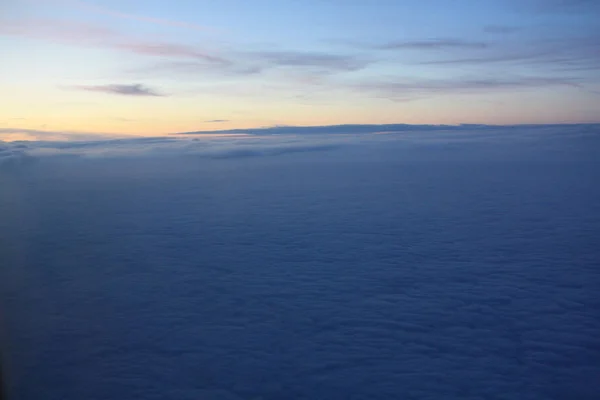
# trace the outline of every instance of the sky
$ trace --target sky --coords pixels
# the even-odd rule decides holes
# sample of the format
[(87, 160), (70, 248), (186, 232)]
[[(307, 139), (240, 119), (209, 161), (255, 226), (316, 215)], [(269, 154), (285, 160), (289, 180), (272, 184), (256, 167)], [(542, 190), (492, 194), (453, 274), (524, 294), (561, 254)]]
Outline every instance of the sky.
[(0, 0), (0, 140), (38, 138), (59, 133), (84, 136), (121, 134), (147, 136), (190, 131), (207, 131), (287, 125), (314, 126), (337, 124), (458, 124), (587, 123), (600, 121), (600, 2), (593, 0), (456, 0), (451, 3), (440, 0), (381, 0), (374, 2), (347, 0), (213, 0), (142, 1), (138, 0)]

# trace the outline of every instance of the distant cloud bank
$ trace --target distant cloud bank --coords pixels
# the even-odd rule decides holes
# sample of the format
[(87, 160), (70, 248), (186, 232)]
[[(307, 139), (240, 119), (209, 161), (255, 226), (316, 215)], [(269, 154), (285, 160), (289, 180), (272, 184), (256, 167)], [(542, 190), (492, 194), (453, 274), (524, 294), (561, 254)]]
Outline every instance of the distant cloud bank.
[[(566, 144), (582, 143), (586, 146), (600, 146), (600, 124), (491, 126), (487, 125), (422, 125), (388, 124), (384, 125), (345, 125), (306, 127), (292, 127), (280, 126), (245, 130), (241, 129), (197, 132), (159, 137), (116, 138), (99, 134), (65, 133), (61, 136), (56, 132), (47, 132), (45, 137), (41, 131), (25, 130), (20, 131), (47, 140), (29, 141), (0, 142), (0, 166), (5, 167), (17, 167), (33, 161), (59, 157), (96, 158), (176, 156), (216, 159), (275, 156), (298, 153), (331, 151), (345, 147), (404, 145), (429, 146), (463, 146), (469, 143), (498, 143), (516, 141), (521, 144), (531, 140), (542, 145), (555, 139), (566, 140)], [(18, 130), (12, 129), (0, 129), (0, 140), (3, 133), (8, 135)]]
[(176, 133), (176, 135), (231, 134), (272, 135), (282, 135), (291, 134), (295, 135), (314, 134), (320, 135), (343, 134), (369, 134), (395, 132), (434, 131), (462, 131), (485, 130), (503, 130), (527, 127), (528, 128), (549, 128), (572, 127), (600, 127), (600, 124), (563, 124), (541, 125), (532, 124), (512, 125), (496, 125), (474, 124), (446, 125), (381, 124), (350, 124), (334, 125), (312, 126), (277, 126), (257, 128), (202, 131), (182, 132)]

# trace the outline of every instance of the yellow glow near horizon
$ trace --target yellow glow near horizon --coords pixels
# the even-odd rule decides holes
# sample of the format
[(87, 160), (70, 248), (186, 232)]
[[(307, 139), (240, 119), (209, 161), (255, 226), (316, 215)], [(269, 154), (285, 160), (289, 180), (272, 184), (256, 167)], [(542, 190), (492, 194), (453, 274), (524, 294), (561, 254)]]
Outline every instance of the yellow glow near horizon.
[[(583, 92), (575, 86), (522, 91), (517, 94), (509, 91), (490, 94), (472, 93), (440, 94), (429, 98), (403, 102), (377, 98), (358, 93), (328, 93), (315, 99), (299, 101), (283, 92), (274, 97), (263, 97), (260, 92), (242, 95), (198, 93), (160, 97), (127, 96), (86, 91), (75, 87), (63, 86), (3, 83), (4, 92), (0, 93), (0, 141), (31, 140), (56, 137), (52, 132), (83, 133), (134, 136), (157, 136), (183, 132), (257, 128), (279, 125), (312, 126), (347, 124), (458, 124), (465, 123), (486, 124), (559, 123), (597, 122), (597, 94)], [(29, 134), (23, 130), (40, 131), (39, 134)], [(571, 99), (566, 107), (565, 99)]]
[[(314, 126), (346, 124), (499, 124), (600, 122), (600, 85), (593, 34), (597, 18), (583, 8), (568, 14), (536, 15), (536, 26), (528, 26), (529, 17), (520, 21), (520, 29), (510, 29), (515, 24), (513, 7), (502, 1), (480, 2), (457, 14), (464, 17), (479, 10), (479, 18), (469, 18), (460, 30), (454, 19), (431, 22), (431, 10), (422, 2), (386, 2), (372, 7), (344, 8), (362, 24), (346, 24), (325, 1), (311, 6), (329, 15), (327, 24), (312, 24), (309, 35), (299, 28), (296, 12), (304, 12), (304, 4), (284, 1), (270, 6), (268, 14), (250, 2), (236, 2), (236, 17), (223, 2), (200, 3), (187, 0), (161, 3), (96, 1), (93, 7), (85, 1), (24, 1), (0, 7), (0, 48), (3, 58), (0, 67), (0, 139), (61, 137), (60, 132), (89, 134), (155, 136), (181, 132), (257, 128), (279, 125)], [(575, 17), (581, 30), (565, 29), (558, 32), (562, 45), (557, 47), (556, 36), (538, 28), (559, 18), (571, 25)], [(382, 21), (403, 21), (401, 36)], [(339, 36), (339, 42), (325, 40), (334, 32)], [(506, 27), (491, 33), (489, 26)], [(539, 52), (540, 46), (554, 50)], [(220, 26), (206, 27), (208, 21)]]

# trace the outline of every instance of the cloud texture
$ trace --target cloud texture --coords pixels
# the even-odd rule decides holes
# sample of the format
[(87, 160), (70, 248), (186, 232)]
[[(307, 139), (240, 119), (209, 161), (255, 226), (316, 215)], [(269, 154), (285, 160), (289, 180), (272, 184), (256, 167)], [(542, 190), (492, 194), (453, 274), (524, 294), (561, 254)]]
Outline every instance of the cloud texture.
[(598, 125), (559, 126), (463, 127), (346, 134), (282, 133), (219, 138), (195, 135), (101, 141), (1, 143), (0, 160), (24, 151), (39, 162), (0, 170), (0, 298), (3, 328), (10, 340), (2, 354), (13, 397), (31, 400), (181, 399), (186, 400), (347, 400), (417, 399), (422, 400), (597, 400), (600, 389), (600, 302), (600, 250), (596, 234), (600, 231), (600, 129)]
[(201, 159), (221, 159), (276, 156), (297, 153), (331, 151), (339, 149), (384, 148), (388, 146), (444, 146), (451, 148), (468, 144), (497, 143), (516, 143), (545, 146), (560, 138), (572, 140), (574, 144), (588, 139), (592, 145), (599, 139), (600, 124), (559, 125), (525, 125), (503, 126), (479, 125), (423, 125), (389, 124), (385, 125), (346, 125), (305, 127), (299, 126), (279, 126), (254, 129), (237, 129), (182, 133), (161, 137), (113, 137), (109, 135), (10, 129), (4, 129), (4, 133), (11, 134), (19, 132), (37, 137), (38, 141), (0, 142), (0, 161), (5, 165), (18, 165), (27, 161), (66, 157), (90, 158), (167, 157), (193, 157)]

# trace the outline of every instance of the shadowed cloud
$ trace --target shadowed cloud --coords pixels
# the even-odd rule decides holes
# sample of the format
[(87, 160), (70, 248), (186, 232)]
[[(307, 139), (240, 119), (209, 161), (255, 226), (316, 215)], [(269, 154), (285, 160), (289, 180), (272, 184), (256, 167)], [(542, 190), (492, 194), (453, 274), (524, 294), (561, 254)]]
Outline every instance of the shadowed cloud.
[(400, 50), (404, 49), (423, 50), (450, 49), (480, 49), (489, 47), (489, 44), (485, 42), (454, 39), (427, 39), (429, 40), (409, 41), (392, 41), (375, 47), (376, 49), (389, 50)]
[(76, 86), (76, 88), (83, 90), (96, 92), (100, 92), (119, 95), (134, 96), (146, 96), (155, 97), (166, 96), (152, 89), (141, 84), (111, 84), (109, 85), (90, 85)]
[[(349, 144), (347, 140), (342, 140), (338, 137), (330, 137), (324, 136), (307, 138), (281, 137), (276, 140), (262, 136), (249, 137), (243, 134), (226, 134), (212, 135), (206, 134), (204, 138), (181, 137), (129, 137), (115, 138), (90, 136), (74, 142), (67, 137), (56, 136), (40, 137), (40, 141), (22, 141), (4, 142), (0, 141), (0, 167), (3, 163), (12, 165), (24, 159), (66, 156), (88, 157), (93, 158), (122, 157), (189, 156), (208, 159), (223, 159), (257, 157), (278, 156), (294, 153), (317, 152), (334, 150)], [(21, 130), (25, 132), (37, 132), (29, 130)]]
[(249, 53), (250, 58), (255, 58), (257, 61), (265, 63), (269, 66), (300, 67), (309, 67), (324, 68), (329, 70), (348, 71), (358, 70), (364, 68), (368, 62), (352, 55), (342, 55), (314, 52), (288, 51), (269, 51), (265, 52)]
[(484, 33), (497, 34), (509, 34), (514, 33), (520, 30), (521, 28), (511, 26), (497, 25), (488, 25), (483, 28)]
[(578, 12), (600, 11), (600, 3), (596, 0), (530, 0), (533, 4), (537, 11), (544, 12), (564, 12), (568, 13), (573, 12), (580, 13)]
[[(181, 74), (194, 75), (215, 76), (219, 77), (228, 76), (250, 76), (262, 74), (269, 71), (280, 69), (292, 70), (300, 73), (308, 71), (312, 73), (318, 73), (325, 76), (336, 73), (353, 72), (367, 68), (373, 61), (350, 54), (331, 54), (318, 52), (290, 51), (269, 51), (239, 52), (233, 51), (227, 54), (227, 60), (211, 59), (211, 63), (200, 61), (176, 61), (162, 62), (146, 67), (134, 69), (128, 72), (137, 75), (144, 73), (156, 74), (176, 78)], [(136, 48), (136, 52), (180, 52), (179, 47), (167, 48), (159, 48), (153, 47), (145, 49)]]
[(221, 75), (251, 75), (275, 68), (317, 69), (327, 73), (359, 70), (368, 66), (371, 61), (354, 55), (292, 50), (244, 51), (230, 50), (225, 56), (217, 55), (197, 47), (185, 44), (156, 40), (142, 39), (124, 34), (118, 31), (91, 24), (57, 20), (38, 20), (4, 21), (0, 20), (0, 35), (16, 36), (80, 46), (94, 46), (123, 51), (142, 56), (160, 57), (165, 61), (142, 70), (153, 72), (215, 73)]
[(402, 80), (363, 82), (351, 86), (352, 90), (398, 101), (407, 101), (435, 95), (478, 92), (483, 91), (513, 89), (524, 89), (554, 86), (566, 86), (579, 87), (578, 82), (570, 78), (548, 78), (526, 77), (517, 77), (513, 78), (496, 78), (462, 79), (432, 80), (407, 78)]
[(463, 65), (493, 64), (498, 63), (520, 65), (528, 65), (542, 68), (546, 71), (591, 70), (600, 68), (600, 37), (597, 33), (572, 37), (549, 38), (532, 41), (522, 41), (518, 43), (510, 43), (503, 46), (499, 46), (492, 51), (471, 55), (467, 57), (462, 57), (423, 61), (418, 64), (425, 65)]

